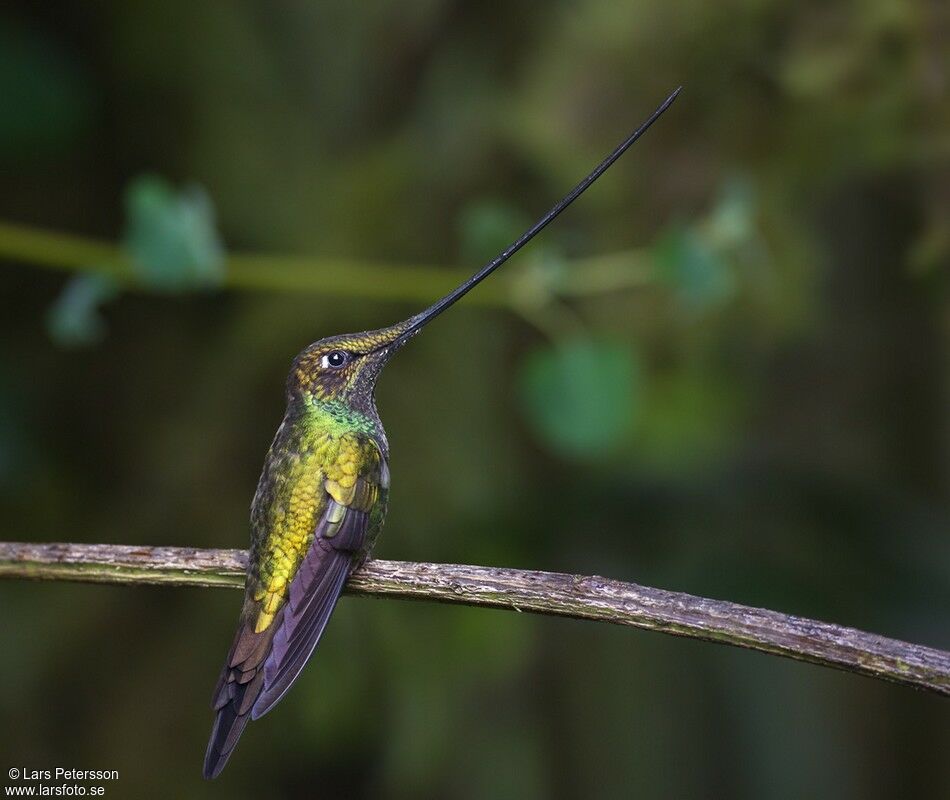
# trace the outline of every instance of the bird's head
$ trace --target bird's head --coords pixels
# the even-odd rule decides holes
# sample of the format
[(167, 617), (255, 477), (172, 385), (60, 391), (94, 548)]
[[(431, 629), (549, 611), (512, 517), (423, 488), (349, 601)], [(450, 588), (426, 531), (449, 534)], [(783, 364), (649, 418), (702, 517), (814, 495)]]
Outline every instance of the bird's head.
[(410, 331), (412, 319), (387, 328), (359, 333), (329, 337), (311, 344), (296, 357), (288, 381), (288, 390), (291, 395), (319, 402), (339, 401), (347, 403), (371, 398), (379, 375), (390, 358), (418, 329)]
[(307, 347), (296, 358), (288, 380), (289, 397), (325, 403), (342, 402), (358, 409), (373, 410), (373, 394), (376, 382), (384, 366), (396, 351), (433, 319), (460, 299), (530, 241), (606, 171), (663, 113), (673, 102), (680, 90), (676, 89), (651, 116), (570, 192), (519, 238), (467, 280), (427, 309), (391, 327), (355, 334), (348, 334), (323, 339)]

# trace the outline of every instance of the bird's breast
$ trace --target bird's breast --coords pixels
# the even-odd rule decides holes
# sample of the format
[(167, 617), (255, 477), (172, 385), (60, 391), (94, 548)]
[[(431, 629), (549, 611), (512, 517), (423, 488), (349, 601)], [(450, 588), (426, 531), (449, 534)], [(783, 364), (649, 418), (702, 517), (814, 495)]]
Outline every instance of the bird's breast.
[(349, 505), (358, 486), (366, 484), (357, 480), (366, 470), (370, 462), (379, 459), (376, 441), (358, 431), (318, 424), (311, 418), (282, 424), (269, 451), (252, 507), (252, 546), (248, 588), (254, 600), (261, 604), (260, 612), (267, 618), (276, 613), (286, 598), (290, 583), (312, 543), (319, 522), (332, 498), (338, 503)]

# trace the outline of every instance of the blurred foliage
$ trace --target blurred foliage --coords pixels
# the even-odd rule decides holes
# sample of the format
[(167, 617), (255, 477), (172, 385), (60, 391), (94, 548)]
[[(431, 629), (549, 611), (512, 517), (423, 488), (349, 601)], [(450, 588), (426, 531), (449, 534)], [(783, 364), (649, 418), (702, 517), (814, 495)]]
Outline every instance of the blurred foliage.
[[(67, 280), (12, 259), (0, 267), (0, 498), (9, 538), (237, 547), (246, 541), (248, 501), (282, 409), (284, 373), (295, 351), (320, 336), (383, 325), (417, 310), (373, 291), (288, 292), (267, 272), (254, 292), (231, 292), (223, 249), (379, 264), (417, 280), (416, 264), (472, 269), (492, 256), (589, 169), (676, 84), (686, 88), (671, 112), (572, 209), (491, 280), (511, 293), (447, 314), (389, 365), (377, 393), (393, 451), (391, 508), (380, 556), (598, 573), (822, 618), (950, 648), (950, 439), (948, 431), (950, 124), (947, 4), (916, 0), (783, 4), (769, 0), (510, 3), (489, 7), (438, 0), (357, 4), (35, 4), (15, 1), (0, 10), (0, 199), (0, 218), (119, 242), (143, 283), (111, 303), (112, 285), (83, 273)], [(114, 797), (420, 797), (940, 797), (950, 795), (950, 719), (941, 700), (853, 677), (699, 643), (562, 620), (405, 603), (344, 600), (313, 663), (284, 704), (250, 729), (225, 774), (211, 785), (198, 777), (211, 717), (206, 702), (238, 614), (236, 593), (12, 584), (2, 585), (0, 705), (9, 764), (119, 769)]]
[(658, 270), (674, 287), (683, 304), (689, 308), (701, 310), (720, 303), (729, 297), (734, 290), (734, 285), (730, 278), (727, 267), (719, 257), (692, 228), (675, 227), (668, 230), (657, 246), (656, 255)]
[(124, 241), (139, 280), (145, 286), (164, 291), (177, 291), (218, 285), (224, 280), (223, 249), (216, 230), (212, 205), (204, 191), (194, 185), (177, 193), (167, 182), (153, 176), (144, 176), (133, 181), (126, 194), (126, 210), (127, 220)]
[(100, 274), (83, 274), (70, 280), (47, 312), (47, 327), (52, 339), (64, 347), (70, 347), (90, 345), (101, 341), (105, 334), (105, 323), (101, 313), (101, 305), (117, 296), (118, 288), (114, 280)]
[[(177, 193), (165, 180), (152, 176), (142, 176), (134, 180), (125, 193), (126, 227), (122, 247), (132, 266), (132, 275), (138, 287), (163, 292), (181, 292), (219, 286), (224, 280), (224, 250), (215, 228), (213, 208), (205, 192), (194, 185)], [(118, 285), (112, 277), (95, 271), (70, 280), (47, 314), (47, 326), (53, 340), (65, 347), (90, 345), (101, 341), (105, 333), (105, 324), (100, 313), (102, 304), (118, 296)]]
[(521, 377), (523, 405), (529, 418), (541, 435), (557, 449), (567, 454), (602, 458), (618, 450), (636, 418), (638, 405), (638, 374), (635, 360), (626, 347), (574, 338), (560, 345), (533, 353), (525, 364)]

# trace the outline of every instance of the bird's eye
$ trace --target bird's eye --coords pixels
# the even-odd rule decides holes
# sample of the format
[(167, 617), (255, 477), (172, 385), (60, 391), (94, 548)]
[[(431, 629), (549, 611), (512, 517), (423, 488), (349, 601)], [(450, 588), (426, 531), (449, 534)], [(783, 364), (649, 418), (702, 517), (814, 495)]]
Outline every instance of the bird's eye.
[(348, 360), (348, 355), (345, 351), (339, 350), (335, 350), (323, 356), (321, 366), (328, 368), (338, 369), (346, 364)]

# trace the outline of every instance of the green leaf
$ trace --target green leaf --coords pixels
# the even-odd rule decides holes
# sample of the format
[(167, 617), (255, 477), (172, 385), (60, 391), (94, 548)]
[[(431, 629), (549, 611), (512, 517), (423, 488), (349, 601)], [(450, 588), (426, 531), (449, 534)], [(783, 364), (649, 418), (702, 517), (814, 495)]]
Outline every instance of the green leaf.
[(749, 180), (742, 176), (734, 176), (725, 181), (719, 192), (714, 208), (704, 226), (710, 243), (719, 248), (725, 248), (741, 246), (752, 238), (755, 232), (754, 227), (755, 195), (753, 186)]
[(224, 279), (224, 249), (216, 229), (213, 207), (206, 193), (195, 185), (177, 191), (163, 179), (145, 175), (133, 181), (126, 194), (127, 225), (124, 240), (139, 280), (153, 289), (174, 292), (219, 285)]
[(704, 311), (719, 305), (729, 299), (735, 292), (735, 280), (729, 268), (709, 241), (694, 228), (682, 226), (674, 226), (661, 236), (654, 248), (654, 257), (659, 278), (671, 285), (683, 305), (694, 311)]
[(99, 312), (102, 305), (115, 297), (119, 291), (113, 280), (103, 275), (91, 273), (78, 276), (68, 282), (46, 315), (46, 324), (49, 335), (59, 345), (72, 348), (92, 345), (101, 340), (106, 332), (105, 324)]
[(606, 455), (615, 449), (632, 427), (638, 415), (640, 386), (638, 363), (633, 353), (624, 346), (591, 340), (577, 339), (531, 353), (523, 365), (520, 377), (520, 392), (524, 413), (539, 437), (554, 450), (567, 457), (586, 458)]

